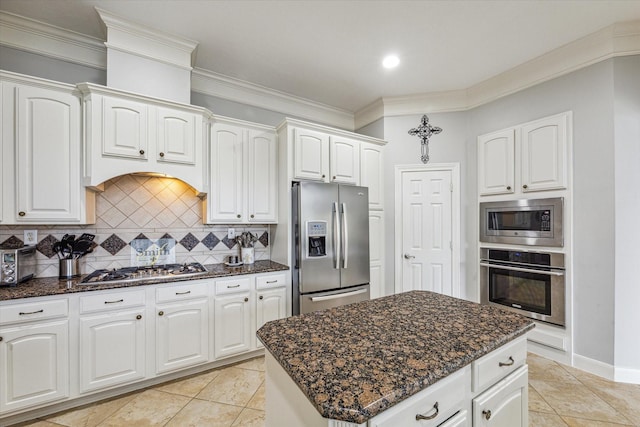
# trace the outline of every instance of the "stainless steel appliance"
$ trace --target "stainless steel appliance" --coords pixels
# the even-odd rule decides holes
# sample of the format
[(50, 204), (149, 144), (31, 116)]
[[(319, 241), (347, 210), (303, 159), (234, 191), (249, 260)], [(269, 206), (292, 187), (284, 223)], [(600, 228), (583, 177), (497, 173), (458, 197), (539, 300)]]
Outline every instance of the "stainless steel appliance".
[(20, 248), (6, 248), (0, 247), (0, 259), (1, 263), (0, 272), (0, 286), (15, 286), (20, 283), (30, 279), (34, 276), (36, 265), (36, 246), (24, 246)]
[(293, 314), (305, 313), (369, 299), (369, 239), (368, 188), (346, 185), (309, 182), (295, 182), (292, 188), (293, 240), (294, 256), (292, 310)]
[(481, 248), (480, 273), (481, 295), (481, 303), (495, 305), (527, 316), (531, 318), (561, 326), (565, 326), (565, 275), (564, 254), (560, 253), (518, 251), (514, 250)]
[(207, 273), (206, 268), (198, 262), (186, 264), (169, 264), (153, 266), (129, 267), (109, 270), (105, 269), (97, 270), (83, 278), (79, 284), (88, 284), (131, 282), (155, 279), (163, 279), (175, 277), (188, 277), (202, 275)]
[(546, 199), (526, 199), (520, 200), (480, 203), (480, 242), (515, 244), (524, 245), (563, 247), (563, 198), (548, 198)]

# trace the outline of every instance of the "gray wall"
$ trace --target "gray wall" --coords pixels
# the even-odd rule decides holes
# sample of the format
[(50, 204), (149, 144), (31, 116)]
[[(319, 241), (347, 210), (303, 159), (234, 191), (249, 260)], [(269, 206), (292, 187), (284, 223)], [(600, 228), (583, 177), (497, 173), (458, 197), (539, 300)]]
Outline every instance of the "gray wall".
[(614, 59), (615, 128), (615, 364), (616, 368), (625, 368), (640, 369), (640, 341), (637, 328), (640, 323), (640, 316), (637, 311), (640, 300), (640, 228), (638, 224), (640, 211), (640, 55)]

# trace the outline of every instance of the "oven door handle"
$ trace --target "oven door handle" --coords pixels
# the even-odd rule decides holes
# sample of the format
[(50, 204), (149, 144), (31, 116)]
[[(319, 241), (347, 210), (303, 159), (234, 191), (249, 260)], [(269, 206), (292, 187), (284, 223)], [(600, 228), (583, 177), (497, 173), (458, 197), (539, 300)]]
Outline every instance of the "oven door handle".
[(517, 267), (509, 266), (480, 262), (480, 266), (491, 268), (495, 268), (513, 271), (539, 274), (553, 276), (564, 276), (564, 271), (547, 271), (532, 269)]

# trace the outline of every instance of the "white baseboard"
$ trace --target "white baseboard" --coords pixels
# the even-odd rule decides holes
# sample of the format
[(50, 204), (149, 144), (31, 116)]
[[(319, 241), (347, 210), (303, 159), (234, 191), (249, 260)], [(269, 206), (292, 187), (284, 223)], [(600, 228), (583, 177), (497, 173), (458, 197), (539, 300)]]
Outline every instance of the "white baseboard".
[(613, 381), (614, 379), (614, 366), (609, 364), (579, 355), (574, 353), (573, 358), (573, 366), (578, 369), (585, 371), (604, 378)]
[(636, 384), (640, 384), (640, 369), (634, 369), (622, 368), (614, 367), (614, 381), (617, 382)]

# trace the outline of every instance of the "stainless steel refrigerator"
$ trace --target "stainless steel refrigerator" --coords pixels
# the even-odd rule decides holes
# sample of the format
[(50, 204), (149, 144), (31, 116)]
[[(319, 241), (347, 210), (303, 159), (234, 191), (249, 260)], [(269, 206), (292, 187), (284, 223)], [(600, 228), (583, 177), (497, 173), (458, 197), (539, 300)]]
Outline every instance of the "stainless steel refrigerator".
[(294, 254), (292, 309), (293, 314), (304, 313), (370, 299), (368, 188), (330, 183), (294, 182), (292, 189), (293, 246)]

